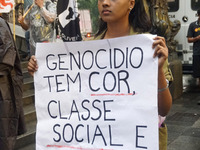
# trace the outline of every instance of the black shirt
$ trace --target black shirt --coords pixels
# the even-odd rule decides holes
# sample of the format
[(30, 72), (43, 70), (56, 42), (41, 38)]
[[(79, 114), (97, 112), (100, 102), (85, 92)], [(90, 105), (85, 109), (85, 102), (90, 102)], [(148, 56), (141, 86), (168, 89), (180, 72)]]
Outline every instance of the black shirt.
[[(196, 21), (191, 23), (189, 27), (187, 37), (198, 37), (196, 36), (200, 35), (200, 25), (198, 20)], [(197, 41), (193, 43), (193, 55), (200, 55), (200, 40)]]

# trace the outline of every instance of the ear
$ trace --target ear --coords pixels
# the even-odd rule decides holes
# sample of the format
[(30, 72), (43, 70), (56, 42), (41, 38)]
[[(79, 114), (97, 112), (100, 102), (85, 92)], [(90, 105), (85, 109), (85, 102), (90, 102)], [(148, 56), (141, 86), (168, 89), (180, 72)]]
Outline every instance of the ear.
[(129, 8), (132, 8), (133, 9), (135, 5), (135, 0), (130, 0), (130, 4)]

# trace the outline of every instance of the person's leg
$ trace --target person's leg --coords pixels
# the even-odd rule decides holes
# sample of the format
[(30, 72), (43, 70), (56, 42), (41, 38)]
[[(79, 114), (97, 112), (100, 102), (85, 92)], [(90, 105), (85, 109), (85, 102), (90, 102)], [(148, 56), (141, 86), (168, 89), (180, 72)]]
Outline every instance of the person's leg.
[[(14, 150), (14, 148), (16, 140), (17, 135), (18, 123), (16, 112), (16, 108), (14, 104), (13, 103), (14, 99), (13, 101), (11, 92), (12, 93), (10, 89), (11, 89), (10, 78), (6, 75), (2, 75), (0, 79), (0, 115), (0, 150)], [(0, 64), (0, 69), (1, 71), (2, 67)]]
[[(198, 82), (197, 82), (199, 89), (200, 87), (200, 55), (196, 55), (198, 56), (193, 56), (193, 69), (194, 67), (193, 72), (193, 76), (197, 78)], [(197, 103), (197, 105), (200, 105), (200, 99)]]
[(166, 124), (163, 124), (159, 129), (159, 150), (167, 150), (167, 141), (168, 137), (167, 128)]
[(195, 83), (199, 85), (197, 86), (200, 86), (200, 55), (193, 55), (193, 77), (196, 78), (197, 83)]
[(25, 32), (25, 37), (27, 48), (27, 57), (31, 58), (30, 57), (30, 45), (29, 41), (30, 37), (30, 32), (28, 31)]
[(16, 141), (16, 136), (14, 137), (0, 137), (0, 149), (3, 150), (14, 150)]

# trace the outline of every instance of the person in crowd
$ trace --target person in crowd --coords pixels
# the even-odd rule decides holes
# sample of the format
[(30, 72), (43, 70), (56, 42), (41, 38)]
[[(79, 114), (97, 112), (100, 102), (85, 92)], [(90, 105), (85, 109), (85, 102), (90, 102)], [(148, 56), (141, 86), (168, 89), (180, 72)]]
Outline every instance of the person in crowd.
[(0, 18), (0, 150), (14, 150), (17, 135), (21, 135), (21, 134), (25, 133), (26, 129), (25, 126), (23, 108), (22, 104), (22, 100), (23, 90), (22, 92), (23, 78), (22, 71), (20, 65), (20, 60), (19, 56), (11, 31), (7, 22), (1, 17)]
[[(200, 88), (200, 9), (198, 9), (197, 14), (198, 16), (198, 20), (191, 23), (188, 29), (187, 37), (188, 41), (188, 43), (193, 43), (193, 76), (194, 78), (198, 78), (198, 85)], [(200, 102), (199, 103), (200, 105)]]
[(23, 16), (19, 16), (18, 21), (21, 25), (23, 29), (28, 30), (29, 28), (30, 34), (30, 41), (29, 39), (30, 45), (30, 51), (31, 55), (35, 54), (35, 49), (37, 41), (38, 42), (52, 42), (54, 37), (54, 21), (56, 18), (56, 4), (51, 2), (51, 0), (34, 0), (34, 2), (33, 7), (29, 7), (28, 9), (32, 9), (30, 11), (25, 18)]
[[(28, 60), (30, 59), (30, 45), (29, 41), (30, 37), (30, 32), (28, 29), (25, 33), (25, 37), (27, 49), (27, 54), (25, 59)], [(33, 0), (25, 0), (24, 3), (24, 10), (28, 10), (32, 4), (33, 2)]]
[[(147, 33), (151, 31), (152, 27), (149, 17), (146, 12), (144, 7), (143, 0), (98, 0), (98, 6), (100, 17), (100, 22), (99, 29), (95, 37), (95, 40), (104, 39), (108, 39), (137, 34)], [(168, 86), (168, 82), (173, 80), (173, 78), (170, 70), (168, 67), (168, 49), (166, 45), (165, 38), (158, 36), (153, 39), (155, 40), (152, 46), (155, 50), (153, 57), (158, 57), (158, 96), (159, 130), (159, 142), (160, 150), (167, 150), (167, 129), (164, 123), (165, 117), (168, 113), (171, 107), (172, 103), (172, 98)], [(38, 67), (36, 57), (32, 56), (29, 62), (28, 67), (29, 72), (32, 76), (36, 70), (37, 71)]]

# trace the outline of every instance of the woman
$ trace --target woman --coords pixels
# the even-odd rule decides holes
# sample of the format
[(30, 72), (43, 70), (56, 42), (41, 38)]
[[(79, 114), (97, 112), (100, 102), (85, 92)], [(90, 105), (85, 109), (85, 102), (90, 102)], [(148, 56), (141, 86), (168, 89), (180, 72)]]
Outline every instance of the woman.
[[(99, 30), (95, 38), (96, 39), (107, 39), (136, 34), (145, 33), (150, 31), (151, 27), (151, 23), (149, 18), (146, 12), (144, 7), (143, 0), (98, 0), (98, 6), (100, 17), (101, 17)], [(168, 86), (167, 80), (171, 82), (172, 78), (167, 65), (168, 51), (164, 37), (159, 37), (154, 38), (154, 42), (152, 46), (155, 50), (153, 57), (158, 57), (158, 111), (160, 116), (166, 116), (170, 109), (172, 102), (172, 98)], [(33, 56), (30, 61), (28, 67), (29, 72), (33, 75), (33, 74), (38, 68), (35, 57)], [(162, 140), (160, 135), (160, 150), (166, 149), (167, 143), (167, 139)], [(160, 121), (160, 125), (164, 127), (166, 128)], [(166, 136), (166, 129), (165, 134)], [(161, 132), (161, 127), (160, 130)]]

